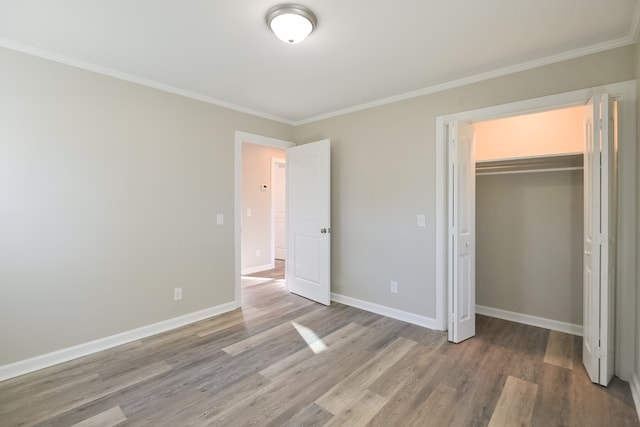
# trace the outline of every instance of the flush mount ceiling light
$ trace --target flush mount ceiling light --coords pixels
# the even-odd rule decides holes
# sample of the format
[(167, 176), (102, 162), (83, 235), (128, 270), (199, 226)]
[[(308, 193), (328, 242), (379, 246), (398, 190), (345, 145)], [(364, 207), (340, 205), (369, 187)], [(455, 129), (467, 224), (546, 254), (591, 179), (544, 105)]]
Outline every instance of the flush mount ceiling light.
[(315, 15), (311, 10), (304, 6), (295, 4), (281, 4), (273, 7), (268, 10), (265, 17), (267, 24), (277, 37), (284, 42), (288, 44), (295, 44), (304, 40), (313, 30), (317, 23), (317, 19)]

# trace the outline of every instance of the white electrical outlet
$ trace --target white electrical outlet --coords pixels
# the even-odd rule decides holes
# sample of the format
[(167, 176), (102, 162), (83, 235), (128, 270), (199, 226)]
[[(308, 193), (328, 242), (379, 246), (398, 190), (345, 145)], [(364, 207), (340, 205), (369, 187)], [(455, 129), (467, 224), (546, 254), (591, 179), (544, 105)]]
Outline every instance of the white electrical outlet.
[(390, 292), (393, 293), (398, 293), (398, 282), (396, 281), (391, 281), (390, 284)]
[(256, 257), (260, 257), (261, 255), (261, 251), (262, 250), (258, 249), (256, 251)]
[(180, 287), (176, 288), (174, 288), (174, 301), (178, 301), (182, 299), (182, 288)]

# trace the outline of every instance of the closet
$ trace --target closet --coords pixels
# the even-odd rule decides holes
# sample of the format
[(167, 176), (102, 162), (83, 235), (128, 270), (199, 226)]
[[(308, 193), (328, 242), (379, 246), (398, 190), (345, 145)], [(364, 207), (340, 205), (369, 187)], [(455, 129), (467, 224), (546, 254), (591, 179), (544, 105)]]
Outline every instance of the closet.
[(566, 109), (475, 124), (476, 138), (476, 311), (481, 314), (501, 313), (513, 318), (531, 316), (566, 325), (569, 330), (581, 330), (583, 305), (583, 153), (584, 147), (583, 106)]

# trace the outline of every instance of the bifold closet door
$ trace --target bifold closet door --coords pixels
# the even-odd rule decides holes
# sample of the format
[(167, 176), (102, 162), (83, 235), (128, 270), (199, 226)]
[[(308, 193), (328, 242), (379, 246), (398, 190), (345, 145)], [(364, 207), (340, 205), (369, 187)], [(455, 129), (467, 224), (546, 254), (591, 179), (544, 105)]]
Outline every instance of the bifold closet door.
[(584, 255), (583, 290), (584, 305), (583, 314), (583, 363), (592, 382), (607, 386), (612, 377), (614, 357), (613, 353), (614, 327), (613, 315), (615, 272), (615, 217), (616, 171), (615, 164), (616, 146), (613, 135), (615, 122), (608, 94), (604, 94), (590, 98), (585, 109), (585, 150), (584, 173)]
[(474, 127), (471, 123), (456, 121), (451, 124), (449, 130), (449, 150), (448, 161), (449, 175), (448, 208), (449, 242), (448, 270), (449, 284), (449, 340), (458, 343), (475, 335), (475, 150)]

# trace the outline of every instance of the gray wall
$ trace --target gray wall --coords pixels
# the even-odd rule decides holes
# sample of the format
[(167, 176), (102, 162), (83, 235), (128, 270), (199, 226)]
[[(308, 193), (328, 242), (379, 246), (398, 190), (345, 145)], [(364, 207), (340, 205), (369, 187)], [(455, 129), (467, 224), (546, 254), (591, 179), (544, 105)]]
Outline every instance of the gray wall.
[[(303, 143), (325, 138), (332, 138), (332, 291), (428, 317), (435, 317), (435, 118), (441, 115), (636, 78), (633, 45), (408, 100), (292, 128), (288, 126), (0, 48), (0, 284), (0, 365), (232, 301), (234, 292), (233, 261), (233, 193), (234, 131), (239, 130)], [(171, 288), (181, 285), (185, 294), (182, 303), (171, 302)], [(417, 213), (425, 213), (428, 227), (416, 228)], [(399, 294), (389, 294), (389, 280), (399, 281)], [(225, 226), (215, 226), (215, 213), (225, 213)]]
[[(325, 138), (332, 139), (332, 290), (337, 293), (435, 319), (435, 214), (435, 191), (436, 117), (457, 112), (634, 79), (633, 46), (627, 46), (478, 83), (299, 126), (295, 128), (296, 141), (304, 143)], [(427, 221), (427, 228), (416, 228), (417, 213), (425, 213)], [(399, 280), (399, 294), (390, 294), (388, 282), (392, 279)]]
[[(234, 143), (236, 129), (289, 140), (293, 139), (293, 128), (282, 124), (0, 48), (0, 365), (97, 339), (234, 300)], [(183, 301), (173, 303), (172, 288), (183, 286)], [(224, 213), (225, 225), (216, 226), (216, 213)]]
[(478, 175), (476, 181), (476, 302), (481, 305), (574, 324), (582, 324), (583, 198), (583, 174), (580, 170), (492, 175)]

